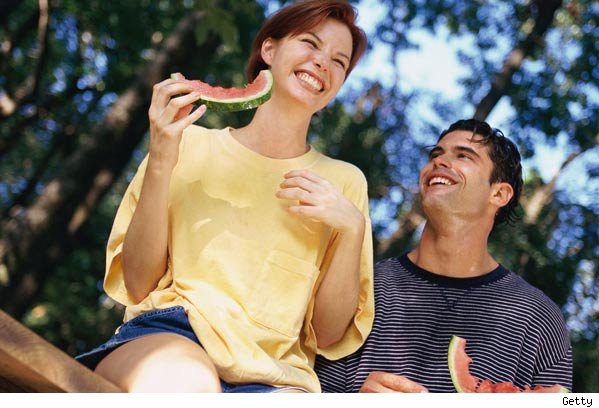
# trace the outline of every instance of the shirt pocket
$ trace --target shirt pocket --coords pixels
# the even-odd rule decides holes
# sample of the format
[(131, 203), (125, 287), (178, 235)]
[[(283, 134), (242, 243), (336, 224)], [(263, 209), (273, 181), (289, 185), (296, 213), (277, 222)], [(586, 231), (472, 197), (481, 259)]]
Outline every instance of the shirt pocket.
[(277, 250), (271, 250), (268, 255), (249, 295), (247, 306), (247, 312), (251, 319), (264, 326), (289, 337), (295, 337), (299, 335), (311, 296), (316, 277), (318, 273), (318, 269), (314, 264)]

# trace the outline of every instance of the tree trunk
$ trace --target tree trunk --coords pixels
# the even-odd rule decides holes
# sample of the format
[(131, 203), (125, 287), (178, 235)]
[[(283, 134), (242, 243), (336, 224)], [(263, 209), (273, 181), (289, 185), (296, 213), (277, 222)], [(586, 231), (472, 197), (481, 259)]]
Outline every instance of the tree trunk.
[[(485, 120), (503, 95), (507, 94), (512, 83), (513, 74), (520, 69), (523, 61), (539, 48), (543, 47), (543, 38), (553, 21), (555, 13), (562, 6), (562, 0), (538, 0), (533, 2), (534, 12), (536, 13), (534, 26), (530, 34), (513, 49), (508, 56), (500, 72), (495, 75), (488, 93), (476, 107), (474, 118), (481, 120)], [(407, 243), (424, 219), (420, 206), (414, 206), (409, 213), (403, 215), (399, 221), (400, 227), (389, 239), (382, 241), (376, 251), (379, 257), (395, 255), (404, 250), (403, 244)]]
[(520, 41), (510, 53), (505, 61), (501, 71), (495, 75), (488, 93), (479, 103), (475, 111), (474, 118), (481, 120), (485, 120), (501, 98), (508, 93), (509, 88), (512, 84), (512, 80), (514, 73), (520, 69), (524, 60), (531, 55), (538, 49), (544, 47), (544, 36), (552, 24), (556, 12), (562, 5), (562, 0), (535, 0), (531, 6), (532, 11), (536, 13), (534, 26), (531, 32), (524, 40)]
[(67, 159), (60, 173), (47, 183), (43, 191), (30, 207), (11, 212), (11, 217), (2, 221), (0, 244), (0, 307), (18, 319), (24, 314), (50, 274), (56, 262), (67, 255), (75, 237), (81, 226), (127, 165), (133, 151), (142, 139), (148, 128), (147, 112), (149, 107), (153, 85), (167, 77), (173, 66), (186, 66), (199, 55), (213, 55), (220, 41), (212, 36), (202, 45), (196, 43), (195, 30), (206, 13), (196, 12), (182, 21), (166, 41), (156, 57), (114, 104), (88, 142), (84, 144)]

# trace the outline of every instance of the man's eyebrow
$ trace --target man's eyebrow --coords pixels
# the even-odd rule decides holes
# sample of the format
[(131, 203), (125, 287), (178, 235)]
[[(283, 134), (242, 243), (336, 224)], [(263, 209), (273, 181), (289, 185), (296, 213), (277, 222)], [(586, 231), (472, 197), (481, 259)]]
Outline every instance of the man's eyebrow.
[[(318, 35), (313, 32), (309, 31), (305, 33), (308, 34), (314, 37), (318, 42), (320, 45), (323, 42)], [(349, 56), (348, 57), (345, 53), (339, 52), (337, 52), (338, 55), (343, 57), (347, 59), (349, 61), (351, 60)]]
[[(466, 146), (458, 145), (451, 148), (454, 152), (463, 152), (468, 153), (477, 157), (481, 157), (480, 156), (472, 147)], [(429, 152), (429, 158), (431, 158), (434, 154), (438, 153), (442, 153), (446, 151), (444, 148), (438, 145), (432, 148)]]
[(431, 158), (433, 154), (441, 152), (444, 152), (444, 149), (440, 146), (436, 145), (438, 146), (434, 146), (430, 151), (429, 150), (428, 157)]
[(473, 148), (467, 146), (463, 146), (459, 145), (460, 146), (456, 146), (452, 149), (455, 151), (459, 151), (469, 153), (477, 157), (481, 157), (480, 156)]

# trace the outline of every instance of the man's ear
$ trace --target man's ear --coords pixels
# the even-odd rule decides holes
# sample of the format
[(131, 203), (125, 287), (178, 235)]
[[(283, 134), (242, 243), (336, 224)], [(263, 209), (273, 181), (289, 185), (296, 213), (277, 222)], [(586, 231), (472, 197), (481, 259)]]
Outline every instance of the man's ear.
[(275, 41), (273, 38), (269, 37), (263, 41), (261, 49), (261, 55), (264, 62), (269, 66), (271, 66), (273, 58), (275, 45)]
[(508, 183), (504, 182), (493, 183), (492, 188), (491, 203), (500, 208), (506, 206), (514, 195), (513, 187)]

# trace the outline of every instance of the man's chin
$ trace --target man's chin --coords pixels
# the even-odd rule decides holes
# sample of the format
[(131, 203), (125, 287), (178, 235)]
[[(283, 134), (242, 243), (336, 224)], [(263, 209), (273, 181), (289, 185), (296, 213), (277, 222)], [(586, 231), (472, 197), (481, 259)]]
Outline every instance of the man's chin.
[(449, 197), (443, 197), (438, 196), (434, 197), (429, 197), (422, 201), (421, 205), (426, 219), (429, 221), (437, 220), (443, 224), (464, 216), (463, 205), (453, 200), (450, 200)]
[(440, 195), (433, 195), (432, 194), (421, 198), (421, 204), (425, 214), (429, 215), (427, 211), (442, 212), (450, 211), (451, 207), (451, 203), (448, 198)]

